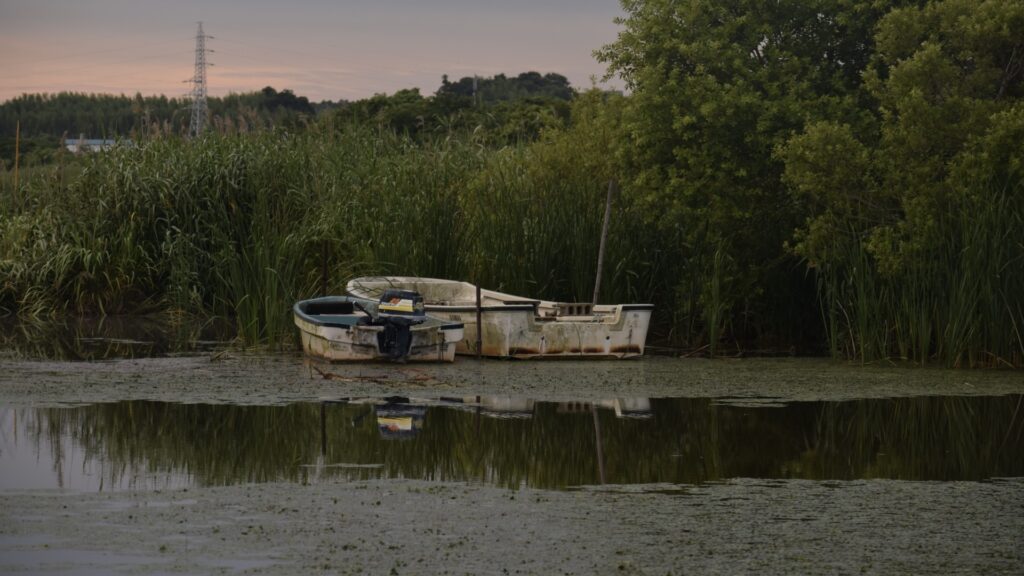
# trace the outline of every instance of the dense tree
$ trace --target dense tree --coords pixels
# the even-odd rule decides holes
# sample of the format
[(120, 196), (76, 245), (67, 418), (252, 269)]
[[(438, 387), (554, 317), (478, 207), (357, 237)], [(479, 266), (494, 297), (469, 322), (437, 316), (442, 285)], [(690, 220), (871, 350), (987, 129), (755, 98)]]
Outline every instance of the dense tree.
[[(701, 334), (713, 347), (722, 326), (732, 326), (735, 338), (744, 336), (742, 327), (787, 326), (820, 301), (832, 350), (866, 358), (896, 355), (924, 360), (936, 356), (955, 364), (1024, 356), (1024, 343), (1015, 327), (1024, 324), (1024, 273), (1020, 171), (1024, 133), (1020, 100), (1024, 51), (1024, 3), (980, 0), (918, 2), (839, 0), (800, 2), (623, 0), (626, 15), (618, 40), (597, 53), (633, 92), (623, 117), (623, 145), (617, 153), (629, 201), (648, 207), (642, 212), (678, 250), (678, 267), (665, 271), (677, 282), (675, 310), (684, 318), (682, 333)], [(804, 273), (809, 264), (816, 287), (797, 281)]]
[(186, 126), (188, 119), (187, 112), (181, 113), (189, 105), (185, 99), (169, 99), (164, 96), (143, 97), (140, 93), (133, 97), (98, 94), (87, 94), (62, 92), (57, 94), (26, 94), (0, 104), (0, 134), (5, 138), (14, 136), (16, 124), (20, 123), (21, 135), (36, 136), (40, 135), (77, 137), (81, 135), (96, 138), (111, 138), (130, 135), (133, 130), (141, 130), (151, 123), (170, 122), (183, 116)]
[[(1024, 342), (1014, 326), (1024, 320), (1024, 252), (1024, 189), (1024, 3), (986, 0), (946, 0), (892, 10), (878, 23), (877, 46), (863, 80), (873, 99), (868, 109), (880, 129), (862, 130), (835, 117), (813, 124), (779, 150), (785, 165), (785, 178), (810, 217), (798, 233), (797, 253), (822, 270), (831, 298), (833, 331), (851, 334), (847, 341), (860, 342), (857, 356), (885, 355), (888, 351), (880, 339), (895, 343), (902, 355), (923, 359), (940, 352), (952, 363), (978, 362), (983, 351), (1003, 357), (1024, 353)], [(837, 309), (860, 315), (867, 306), (887, 306), (884, 325), (870, 322), (878, 315), (867, 314), (860, 323), (847, 321)]]
[(555, 73), (542, 74), (531, 70), (512, 78), (500, 73), (492, 77), (464, 77), (454, 83), (449, 81), (447, 75), (443, 77), (441, 85), (436, 94), (440, 97), (460, 97), (472, 101), (474, 95), (479, 103), (491, 103), (529, 98), (548, 98), (566, 100), (572, 99), (574, 93), (567, 78)]
[(420, 137), (446, 136), (456, 132), (473, 132), (479, 141), (500, 144), (534, 140), (546, 129), (564, 126), (569, 121), (569, 99), (574, 95), (565, 77), (555, 74), (542, 75), (530, 71), (511, 79), (499, 74), (493, 78), (477, 78), (477, 96), (474, 100), (473, 77), (466, 77), (452, 84), (445, 75), (440, 86), (433, 96), (423, 96), (418, 89), (400, 90), (391, 95), (378, 94), (370, 98), (349, 103), (338, 108), (336, 116), (340, 121), (372, 122), (404, 134)]
[[(833, 240), (835, 222), (856, 222), (858, 231), (874, 231), (874, 251), (886, 269), (897, 269), (916, 256), (913, 248), (934, 244), (928, 233), (942, 233), (929, 222), (948, 211), (956, 191), (951, 171), (974, 155), (974, 147), (991, 129), (1012, 130), (1022, 94), (1022, 65), (1024, 58), (1024, 3), (968, 0), (949, 0), (928, 5), (893, 10), (878, 24), (878, 48), (865, 75), (866, 86), (875, 99), (867, 109), (879, 125), (879, 130), (859, 130), (834, 117), (814, 124), (780, 151), (786, 163), (786, 175), (801, 202), (807, 202), (813, 219), (802, 234), (801, 253), (815, 261), (826, 256), (822, 252)], [(1013, 146), (990, 152), (1008, 161), (994, 165), (1012, 167), (1016, 151)]]
[[(452, 84), (445, 76), (435, 96), (423, 96), (417, 88), (400, 90), (390, 96), (382, 94), (354, 102), (323, 102), (316, 104), (288, 89), (279, 91), (269, 86), (257, 92), (235, 93), (208, 99), (211, 124), (219, 132), (243, 132), (269, 128), (302, 129), (321, 113), (330, 113), (342, 121), (369, 122), (406, 134), (421, 136), (448, 134), (454, 131), (476, 131), (481, 141), (504, 143), (536, 139), (543, 129), (565, 125), (569, 116), (568, 102), (575, 95), (566, 77), (553, 73), (526, 72), (512, 78), (504, 75), (478, 79), (478, 94), (474, 101), (473, 77), (465, 77)], [(13, 163), (15, 127), (20, 122), (23, 158), (28, 153), (30, 162), (45, 161), (53, 155), (53, 149), (61, 137), (119, 138), (141, 138), (149, 135), (186, 134), (189, 125), (191, 110), (189, 100), (137, 94), (133, 97), (96, 94), (60, 93), (56, 94), (27, 94), (0, 104), (0, 156), (8, 165)]]
[[(881, 13), (874, 3), (845, 0), (789, 0), (767, 3), (745, 0), (714, 2), (703, 0), (624, 0), (624, 28), (617, 41), (596, 53), (609, 66), (610, 74), (620, 74), (633, 94), (625, 119), (626, 137), (620, 152), (628, 193), (647, 206), (650, 222), (681, 242), (677, 309), (713, 334), (729, 309), (753, 331), (763, 322), (764, 290), (790, 290), (797, 271), (787, 259), (782, 246), (801, 217), (781, 179), (782, 163), (773, 156), (773, 149), (811, 120), (834, 117), (862, 128), (871, 126), (860, 110), (865, 97), (859, 78), (871, 55), (871, 30)], [(783, 267), (794, 271), (779, 275)]]
[[(0, 104), (0, 136), (4, 141), (14, 137), (16, 125), (20, 124), (22, 137), (49, 136), (59, 138), (63, 136), (99, 138), (138, 137), (155, 132), (181, 134), (187, 130), (190, 117), (190, 102), (186, 99), (136, 95), (132, 97), (100, 94), (63, 93), (54, 94), (26, 94)], [(214, 122), (223, 126), (228, 119), (234, 125), (240, 122), (253, 127), (296, 126), (302, 117), (313, 117), (316, 113), (314, 106), (304, 97), (297, 96), (290, 90), (277, 91), (270, 86), (259, 92), (208, 98), (208, 106)]]

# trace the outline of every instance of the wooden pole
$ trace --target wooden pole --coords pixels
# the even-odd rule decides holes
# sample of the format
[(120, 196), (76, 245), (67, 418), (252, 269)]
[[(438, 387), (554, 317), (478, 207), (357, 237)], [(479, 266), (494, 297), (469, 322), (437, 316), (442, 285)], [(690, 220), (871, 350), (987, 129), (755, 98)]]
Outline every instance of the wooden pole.
[(482, 324), (482, 308), (481, 304), (482, 300), (481, 292), (481, 288), (478, 283), (476, 286), (476, 324), (477, 328), (476, 347), (476, 355), (478, 359), (482, 357), (482, 335), (483, 331)]
[(595, 284), (592, 301), (594, 305), (598, 304), (606, 242), (611, 214), (611, 206), (613, 195), (616, 185), (614, 179), (609, 181), (603, 224), (600, 239)]
[(14, 159), (14, 188), (16, 194), (19, 183), (19, 161), (20, 139), (20, 119), (16, 123), (16, 137)]
[(327, 450), (326, 429), (326, 409), (325, 411), (326, 402), (321, 402), (320, 407), (320, 425), (321, 447), (321, 456), (326, 457)]
[(599, 482), (602, 486), (607, 483), (603, 454), (602, 440), (601, 435), (598, 411), (596, 404), (591, 406), (593, 418), (595, 434), (596, 455), (598, 466)]
[(321, 254), (322, 258), (321, 271), (321, 296), (327, 296), (328, 284), (328, 245), (326, 240), (322, 240), (322, 249)]

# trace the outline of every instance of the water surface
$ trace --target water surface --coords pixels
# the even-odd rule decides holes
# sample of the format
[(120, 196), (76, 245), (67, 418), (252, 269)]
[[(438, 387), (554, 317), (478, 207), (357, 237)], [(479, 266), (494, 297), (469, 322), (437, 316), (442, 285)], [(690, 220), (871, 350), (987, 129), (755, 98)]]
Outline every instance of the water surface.
[(0, 408), (0, 490), (49, 488), (84, 491), (146, 490), (278, 481), (308, 483), (328, 479), (406, 478), (439, 481), (469, 481), (501, 486), (560, 489), (599, 484), (702, 483), (735, 478), (841, 480), (876, 478), (940, 481), (977, 480), (1024, 475), (1024, 396), (926, 397), (751, 405), (710, 398), (620, 398), (601, 401), (551, 402), (503, 396), (435, 397), (371, 397), (271, 406), (130, 401), (52, 408)]

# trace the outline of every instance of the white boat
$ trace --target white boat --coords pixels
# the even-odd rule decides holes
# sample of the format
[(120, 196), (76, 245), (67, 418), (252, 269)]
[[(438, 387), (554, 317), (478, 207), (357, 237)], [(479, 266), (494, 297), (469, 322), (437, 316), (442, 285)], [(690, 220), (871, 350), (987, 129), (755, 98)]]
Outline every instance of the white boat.
[[(627, 358), (643, 355), (653, 304), (596, 305), (588, 303), (567, 303), (530, 299), (489, 290), (481, 290), (480, 314), (482, 327), (481, 354), (485, 356), (521, 358), (582, 357)], [(422, 295), (426, 313), (433, 317), (463, 324), (465, 328), (464, 338), (456, 345), (456, 354), (477, 354), (477, 319), (476, 286), (466, 282), (418, 277), (381, 276), (352, 279), (347, 285), (347, 292), (356, 297), (374, 299), (389, 289), (412, 290)]]
[(293, 306), (294, 323), (299, 328), (304, 352), (310, 356), (329, 361), (366, 361), (379, 360), (437, 362), (453, 362), (457, 343), (463, 339), (464, 328), (461, 323), (426, 316), (423, 312), (422, 300), (410, 293), (397, 293), (390, 291), (378, 301), (340, 296), (332, 296), (300, 301)]

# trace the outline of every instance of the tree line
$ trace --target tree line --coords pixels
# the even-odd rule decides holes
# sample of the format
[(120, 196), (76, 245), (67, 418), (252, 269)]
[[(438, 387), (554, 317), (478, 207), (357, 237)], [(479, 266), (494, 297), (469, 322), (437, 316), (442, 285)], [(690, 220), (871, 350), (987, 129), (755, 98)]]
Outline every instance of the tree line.
[[(596, 53), (633, 91), (623, 114), (619, 170), (634, 201), (641, 203), (650, 223), (679, 245), (675, 308), (690, 320), (683, 330), (704, 336), (713, 348), (723, 332), (738, 338), (755, 336), (770, 326), (788, 328), (790, 340), (820, 328), (834, 354), (865, 359), (895, 356), (923, 361), (938, 356), (955, 365), (1021, 363), (1024, 358), (1024, 102), (1024, 4), (1018, 0), (784, 0), (767, 4), (751, 0), (621, 0), (626, 13), (618, 39)], [(821, 315), (796, 315), (797, 323), (777, 316), (801, 309)]]
[[(283, 128), (291, 130), (301, 129), (317, 117), (334, 114), (342, 121), (354, 120), (374, 123), (402, 132), (423, 135), (484, 125), (495, 138), (509, 141), (519, 138), (535, 138), (544, 127), (563, 124), (568, 116), (568, 103), (575, 93), (566, 77), (553, 73), (524, 72), (517, 76), (465, 77), (450, 83), (446, 74), (434, 95), (425, 97), (416, 89), (400, 90), (391, 95), (381, 94), (355, 101), (328, 101), (314, 102), (287, 89), (279, 91), (269, 86), (259, 91), (207, 98), (211, 128), (224, 132)], [(62, 138), (138, 138), (153, 134), (186, 134), (190, 123), (192, 102), (187, 98), (169, 98), (165, 96), (133, 96), (63, 92), (55, 94), (25, 94), (0, 104), (0, 157), (9, 167), (13, 162), (16, 129), (20, 129), (21, 151), (29, 165), (52, 161)]]

